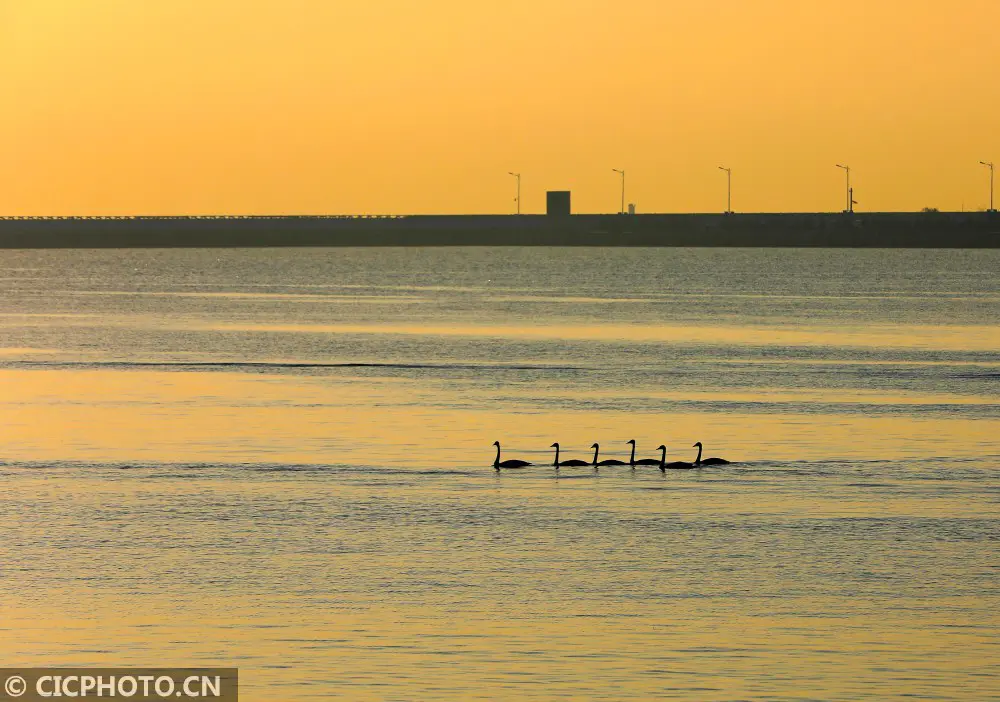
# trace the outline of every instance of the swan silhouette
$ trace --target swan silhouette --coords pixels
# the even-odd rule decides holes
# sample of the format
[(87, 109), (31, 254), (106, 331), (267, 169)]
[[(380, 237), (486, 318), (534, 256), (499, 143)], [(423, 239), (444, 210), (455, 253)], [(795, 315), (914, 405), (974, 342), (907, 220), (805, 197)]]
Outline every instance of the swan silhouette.
[(698, 454), (695, 462), (695, 466), (716, 465), (727, 465), (731, 463), (729, 461), (721, 458), (709, 458), (702, 460), (702, 451), (703, 447), (700, 441), (692, 446), (698, 448)]
[(662, 445), (657, 448), (662, 451), (659, 465), (660, 469), (663, 473), (667, 470), (674, 470), (693, 469), (695, 466), (689, 462), (677, 461), (669, 463), (666, 462), (666, 449), (665, 445)]
[(635, 440), (630, 440), (626, 443), (631, 444), (631, 455), (629, 463), (633, 468), (638, 465), (642, 465), (659, 466), (662, 461), (657, 459), (641, 459), (637, 461), (635, 457), (636, 444)]
[(557, 469), (561, 467), (581, 467), (591, 465), (585, 461), (577, 459), (572, 459), (560, 462), (559, 460), (560, 446), (558, 442), (551, 445), (556, 449), (555, 461), (553, 465)]
[(595, 467), (608, 466), (620, 466), (629, 465), (624, 462), (616, 459), (608, 459), (598, 462), (599, 444), (596, 443), (591, 446), (595, 451), (594, 457), (592, 465)]
[(533, 465), (528, 462), (516, 459), (512, 459), (501, 462), (500, 459), (500, 443), (496, 440), (493, 445), (497, 448), (497, 452), (493, 467), (498, 471), (502, 468), (521, 468)]

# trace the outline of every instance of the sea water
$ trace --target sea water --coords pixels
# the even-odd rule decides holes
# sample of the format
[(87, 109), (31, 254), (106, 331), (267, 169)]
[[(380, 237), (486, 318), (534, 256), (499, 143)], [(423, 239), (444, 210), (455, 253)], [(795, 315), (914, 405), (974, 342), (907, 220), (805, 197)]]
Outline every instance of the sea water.
[[(90, 250), (0, 252), (0, 655), (5, 666), (237, 665), (246, 700), (680, 699), (685, 700), (984, 700), (999, 696), (1000, 572), (1000, 251), (472, 248), (466, 249)], [(631, 438), (640, 457), (692, 461), (697, 441), (732, 465), (663, 473), (655, 467), (551, 468), (556, 440), (569, 458), (629, 458)], [(496, 473), (493, 442), (533, 467)]]

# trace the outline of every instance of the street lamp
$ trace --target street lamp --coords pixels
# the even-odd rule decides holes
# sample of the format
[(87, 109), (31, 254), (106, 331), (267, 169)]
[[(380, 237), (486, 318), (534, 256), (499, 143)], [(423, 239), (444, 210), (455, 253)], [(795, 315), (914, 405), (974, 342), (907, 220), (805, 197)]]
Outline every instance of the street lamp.
[(846, 173), (847, 207), (844, 211), (846, 213), (853, 213), (853, 198), (850, 183), (850, 167), (844, 165), (836, 164), (836, 167), (843, 169)]
[(990, 169), (990, 205), (988, 211), (992, 212), (995, 211), (994, 206), (994, 162), (989, 162), (981, 161), (980, 163)]
[(621, 186), (621, 205), (620, 214), (625, 214), (625, 171), (618, 169), (612, 169), (613, 171), (620, 174), (622, 183)]
[(731, 175), (732, 169), (730, 168), (719, 166), (719, 169), (727, 173), (727, 207), (726, 214), (732, 214), (731, 199)]
[(521, 200), (520, 196), (521, 174), (519, 173), (509, 172), (509, 176), (510, 175), (516, 178), (517, 182), (516, 198), (515, 199), (517, 210), (516, 208), (516, 212), (519, 216), (521, 212)]

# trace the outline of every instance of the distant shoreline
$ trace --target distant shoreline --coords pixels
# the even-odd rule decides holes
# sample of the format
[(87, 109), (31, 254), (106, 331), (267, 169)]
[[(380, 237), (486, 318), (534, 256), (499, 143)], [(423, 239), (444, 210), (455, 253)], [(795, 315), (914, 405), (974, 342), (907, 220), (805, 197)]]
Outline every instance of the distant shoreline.
[(572, 215), (431, 215), (355, 217), (333, 216), (66, 217), (0, 218), (0, 248), (217, 248), (221, 247), (548, 246), (715, 247), (970, 248), (1000, 248), (1000, 212), (702, 214)]

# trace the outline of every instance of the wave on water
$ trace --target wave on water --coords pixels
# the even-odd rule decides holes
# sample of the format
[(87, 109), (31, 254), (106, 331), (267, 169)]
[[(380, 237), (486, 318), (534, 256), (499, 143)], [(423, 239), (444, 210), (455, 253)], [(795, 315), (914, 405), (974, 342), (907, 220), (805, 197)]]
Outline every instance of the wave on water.
[(222, 462), (183, 463), (116, 461), (0, 461), (0, 470), (49, 470), (156, 471), (155, 478), (183, 478), (214, 471), (257, 473), (311, 473), (375, 475), (382, 476), (450, 476), (470, 476), (493, 472), (492, 465), (475, 470), (466, 470), (451, 468), (431, 468), (425, 467), (403, 468), (388, 466), (345, 464), (228, 463)]
[[(220, 471), (235, 473), (312, 473), (390, 476), (478, 476), (495, 474), (492, 465), (445, 467), (420, 466), (404, 467), (389, 464), (373, 465), (338, 463), (214, 462), (98, 461), (76, 460), (30, 461), (0, 460), (0, 470), (41, 470), (170, 471), (170, 476), (187, 477), (201, 473)], [(901, 457), (895, 460), (855, 459), (752, 460), (738, 461), (722, 466), (705, 466), (692, 471), (666, 471), (670, 474), (703, 476), (720, 480), (735, 479), (742, 482), (764, 474), (806, 475), (811, 476), (835, 475), (857, 469), (869, 473), (884, 470), (893, 471), (927, 467), (937, 471), (943, 466), (992, 474), (1000, 461), (1000, 454), (984, 454), (976, 457), (955, 457), (949, 456)], [(519, 470), (500, 472), (505, 476), (537, 476), (547, 474), (564, 479), (595, 477), (590, 465), (579, 471), (567, 468), (556, 473), (550, 464), (539, 464)], [(639, 471), (643, 473), (658, 471), (654, 465), (634, 468), (625, 465), (605, 468), (595, 473), (606, 476)], [(164, 473), (156, 473), (156, 477), (164, 477)]]
[(471, 363), (368, 362), (282, 362), (260, 361), (61, 361), (55, 360), (43, 361), (21, 360), (0, 365), (25, 368), (109, 368), (132, 369), (151, 368), (184, 369), (358, 369), (370, 368), (417, 370), (485, 370), (544, 371), (572, 371), (587, 372), (595, 369), (580, 366), (533, 364)]

